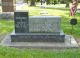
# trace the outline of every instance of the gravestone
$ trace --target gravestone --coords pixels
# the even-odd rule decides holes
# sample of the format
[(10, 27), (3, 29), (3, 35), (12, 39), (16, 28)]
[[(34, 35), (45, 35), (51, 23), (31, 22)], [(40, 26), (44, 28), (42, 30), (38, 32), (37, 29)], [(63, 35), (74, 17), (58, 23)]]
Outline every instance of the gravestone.
[(28, 12), (23, 12), (19, 11), (14, 13), (15, 26), (15, 33), (27, 33), (29, 29), (28, 24), (29, 26), (28, 21), (29, 17), (28, 16)]
[(14, 12), (14, 5), (12, 4), (14, 4), (13, 0), (1, 0), (2, 2), (2, 11), (5, 12)]
[(48, 33), (55, 33), (53, 32), (58, 33), (60, 32), (60, 26), (61, 20), (60, 22), (60, 17), (54, 16), (31, 16), (29, 20), (29, 32), (36, 32), (43, 33), (41, 32)]
[(61, 29), (61, 20), (59, 16), (28, 16), (28, 12), (22, 11), (18, 11), (14, 12), (15, 27), (15, 33), (14, 31), (11, 35), (11, 41), (14, 42), (64, 42), (65, 41), (65, 37), (64, 33)]

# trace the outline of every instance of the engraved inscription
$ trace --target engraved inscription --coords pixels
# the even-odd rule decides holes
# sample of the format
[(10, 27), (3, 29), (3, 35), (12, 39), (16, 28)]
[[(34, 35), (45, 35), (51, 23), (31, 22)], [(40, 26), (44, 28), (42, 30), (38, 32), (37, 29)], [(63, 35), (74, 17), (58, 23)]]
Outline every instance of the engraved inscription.
[(18, 22), (16, 24), (16, 28), (26, 28), (26, 22), (25, 21), (26, 17), (16, 17), (16, 18)]
[(28, 12), (16, 12), (14, 13), (15, 25), (15, 33), (25, 33), (29, 32), (28, 19)]
[[(33, 19), (29, 19), (29, 32), (59, 32), (60, 28), (59, 25), (60, 27), (59, 21), (60, 23), (59, 19), (56, 19), (52, 18), (54, 19), (50, 18), (52, 19), (48, 18), (50, 19), (40, 18), (31, 18)], [(55, 22), (55, 20), (56, 20), (56, 21)]]

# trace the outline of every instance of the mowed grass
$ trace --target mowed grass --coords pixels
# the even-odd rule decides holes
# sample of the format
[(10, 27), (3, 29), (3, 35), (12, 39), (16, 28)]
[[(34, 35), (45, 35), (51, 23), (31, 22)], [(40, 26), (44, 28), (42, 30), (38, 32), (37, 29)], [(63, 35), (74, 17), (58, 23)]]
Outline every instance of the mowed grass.
[(42, 11), (44, 13), (49, 13), (46, 15), (50, 15), (57, 16), (64, 15), (65, 13), (66, 12), (67, 14), (67, 11), (63, 10), (65, 11), (62, 10), (62, 11), (58, 9), (46, 8), (42, 6), (40, 7), (30, 7), (26, 6), (21, 8), (28, 11), (30, 16), (37, 16), (41, 15)]
[[(21, 8), (24, 9), (28, 11), (29, 12), (29, 16), (37, 16), (42, 15), (39, 13), (43, 12), (44, 13), (49, 13), (46, 15), (57, 16), (61, 16), (61, 27), (63, 30), (65, 34), (71, 34), (72, 25), (71, 27), (70, 23), (70, 19), (74, 17), (69, 16), (70, 11), (67, 9), (57, 9), (53, 8), (55, 9), (51, 8), (45, 8), (41, 6), (42, 7), (31, 7), (25, 6)], [(2, 20), (4, 19), (0, 20), (0, 34), (4, 34), (11, 33), (13, 31), (14, 27), (14, 20)], [(77, 38), (80, 38), (80, 13), (76, 13), (75, 18), (77, 18), (78, 22), (78, 24), (74, 26), (73, 32), (73, 36)]]
[(13, 28), (14, 30), (14, 25), (13, 20), (2, 20), (4, 19), (0, 20), (0, 35), (5, 35), (11, 32), (12, 32)]
[(19, 49), (7, 47), (0, 46), (0, 58), (80, 58), (80, 49), (75, 49), (61, 50), (51, 50), (37, 49)]

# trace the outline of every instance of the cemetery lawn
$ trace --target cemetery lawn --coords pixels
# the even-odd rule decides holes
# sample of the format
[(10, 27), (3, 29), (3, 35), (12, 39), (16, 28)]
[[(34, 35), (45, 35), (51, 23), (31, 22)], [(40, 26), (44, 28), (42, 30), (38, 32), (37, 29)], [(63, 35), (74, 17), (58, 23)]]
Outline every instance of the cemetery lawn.
[[(61, 16), (61, 27), (65, 33), (66, 34), (71, 34), (71, 30), (72, 28), (69, 22), (72, 17), (69, 16), (69, 11), (70, 13), (69, 9), (61, 9), (49, 8), (35, 7), (30, 7), (26, 6), (26, 7), (21, 8), (24, 9), (28, 11), (29, 11), (29, 15), (32, 16), (39, 16), (41, 12), (45, 12), (43, 13), (47, 12), (48, 14), (46, 15), (60, 16)], [(8, 34), (12, 32), (14, 28), (14, 20), (9, 20), (5, 19), (7, 20), (1, 19), (0, 20), (0, 35), (3, 35)], [(74, 26), (73, 35), (75, 38), (80, 38), (80, 13), (76, 13), (76, 14), (75, 18), (76, 17), (78, 21), (78, 24)]]
[(13, 25), (13, 23), (14, 25), (13, 20), (7, 20), (1, 19), (0, 22), (0, 35), (4, 35), (8, 34), (12, 31), (14, 27)]
[(80, 58), (80, 49), (73, 49), (59, 50), (49, 50), (39, 49), (41, 50), (37, 49), (39, 50), (35, 49), (19, 49), (15, 48), (7, 47), (0, 46), (0, 58)]

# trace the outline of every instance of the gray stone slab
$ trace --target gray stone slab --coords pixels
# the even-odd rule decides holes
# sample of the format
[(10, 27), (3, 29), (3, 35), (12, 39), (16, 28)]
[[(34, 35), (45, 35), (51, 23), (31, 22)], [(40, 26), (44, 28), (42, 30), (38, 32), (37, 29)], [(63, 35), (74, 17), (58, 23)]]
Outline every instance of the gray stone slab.
[(62, 42), (55, 43), (57, 42), (11, 42), (11, 39), (9, 34), (8, 37), (7, 35), (1, 43), (1, 45), (6, 46), (14, 47), (23, 48), (43, 48), (47, 49), (48, 47), (48, 49), (59, 48), (78, 48), (79, 47), (73, 36), (69, 35), (66, 35), (65, 38), (65, 42), (61, 43)]
[(30, 16), (29, 19), (29, 32), (39, 32), (40, 33), (45, 32), (43, 33), (52, 32), (60, 32), (61, 23), (60, 25), (61, 21), (60, 17), (56, 16)]
[(23, 33), (19, 34), (13, 33), (11, 35), (11, 41), (14, 42), (64, 42), (65, 40), (65, 36), (63, 32), (60, 32), (60, 34), (48, 33), (29, 33), (23, 34), (25, 33), (21, 34)]

